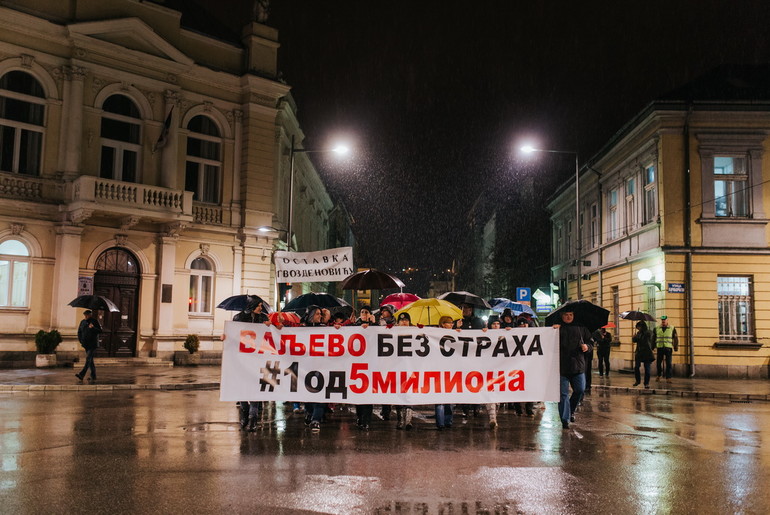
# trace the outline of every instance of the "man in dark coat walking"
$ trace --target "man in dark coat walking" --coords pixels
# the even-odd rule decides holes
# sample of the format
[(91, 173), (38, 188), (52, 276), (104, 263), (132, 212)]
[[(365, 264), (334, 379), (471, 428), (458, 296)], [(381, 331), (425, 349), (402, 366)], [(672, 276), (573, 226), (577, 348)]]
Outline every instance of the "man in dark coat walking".
[(94, 355), (98, 346), (99, 338), (99, 334), (103, 331), (97, 319), (92, 316), (92, 310), (87, 310), (83, 312), (84, 318), (80, 323), (78, 330), (78, 339), (86, 352), (86, 358), (84, 366), (80, 373), (75, 374), (78, 379), (82, 381), (88, 369), (90, 368), (91, 374), (88, 381), (93, 383), (96, 379), (96, 374), (94, 360)]
[[(561, 314), (561, 324), (554, 324), (553, 328), (558, 328), (559, 332), (560, 362), (560, 391), (559, 412), (563, 428), (569, 430), (569, 423), (574, 421), (574, 414), (583, 395), (585, 388), (586, 354), (593, 349), (591, 334), (587, 328), (575, 322), (574, 312), (564, 310)], [(572, 394), (568, 393), (572, 387)]]

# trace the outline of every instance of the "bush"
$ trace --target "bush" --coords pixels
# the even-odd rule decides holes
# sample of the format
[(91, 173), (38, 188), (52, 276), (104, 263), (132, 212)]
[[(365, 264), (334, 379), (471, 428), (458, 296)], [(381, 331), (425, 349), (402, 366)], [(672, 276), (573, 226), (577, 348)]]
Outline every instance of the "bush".
[(35, 335), (35, 341), (38, 354), (52, 354), (62, 340), (61, 334), (56, 330), (52, 330), (48, 332), (41, 330)]
[(188, 350), (190, 354), (192, 354), (198, 351), (200, 343), (199, 337), (193, 334), (189, 334), (184, 342), (184, 348)]

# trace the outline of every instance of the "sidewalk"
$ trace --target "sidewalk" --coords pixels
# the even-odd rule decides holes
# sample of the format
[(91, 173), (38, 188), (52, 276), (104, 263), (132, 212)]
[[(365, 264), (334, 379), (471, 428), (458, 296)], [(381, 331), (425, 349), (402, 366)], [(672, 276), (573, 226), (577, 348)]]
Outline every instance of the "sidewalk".
[[(102, 366), (97, 369), (98, 380), (95, 384), (79, 383), (72, 368), (32, 369), (0, 369), (0, 392), (16, 391), (166, 390), (219, 389), (221, 374), (221, 366), (161, 367), (142, 366), (132, 367), (116, 367)], [(648, 395), (662, 395), (695, 398), (714, 398), (738, 401), (770, 401), (770, 380), (685, 378), (674, 378), (669, 382), (652, 380), (650, 389), (632, 386), (634, 379), (630, 374), (616, 373), (605, 379), (594, 373), (592, 377), (592, 390), (597, 393), (603, 391)]]

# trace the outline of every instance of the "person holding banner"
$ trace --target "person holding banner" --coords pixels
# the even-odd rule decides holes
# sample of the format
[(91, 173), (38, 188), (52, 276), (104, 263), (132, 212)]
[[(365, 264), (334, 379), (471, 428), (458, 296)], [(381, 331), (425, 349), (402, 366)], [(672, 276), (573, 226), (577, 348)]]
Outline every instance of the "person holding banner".
[[(358, 404), (355, 406), (356, 416), (356, 424), (359, 429), (368, 432), (373, 412), (373, 404)], [(375, 318), (371, 311), (370, 305), (362, 305), (359, 310), (359, 316), (354, 325), (365, 328), (369, 325), (375, 323)]]
[[(561, 312), (561, 324), (554, 324), (552, 328), (559, 329), (560, 367), (560, 400), (558, 404), (560, 418), (564, 429), (569, 429), (570, 423), (575, 421), (574, 414), (583, 395), (585, 387), (586, 354), (592, 349), (592, 336), (587, 328), (575, 322), (575, 312), (566, 310)], [(570, 386), (573, 390), (570, 396)]]
[[(312, 432), (319, 432), (321, 428), (321, 423), (323, 420), (327, 405), (326, 403), (305, 403), (305, 422), (310, 428)], [(301, 326), (316, 327), (324, 326), (322, 309), (319, 306), (313, 305), (308, 307), (305, 315), (301, 322)]]
[[(489, 427), (492, 429), (496, 429), (498, 426), (497, 419), (496, 419), (498, 404), (496, 403), (490, 403), (486, 405), (487, 411), (489, 418)], [(493, 315), (488, 318), (487, 323), (489, 329), (501, 329), (501, 323), (500, 319), (495, 315)]]
[[(462, 312), (462, 318), (454, 323), (454, 328), (459, 331), (468, 329), (477, 330), (485, 330), (486, 326), (483, 320), (474, 314), (474, 305), (467, 303), (463, 303), (460, 305)], [(478, 416), (479, 410), (479, 405), (467, 404), (462, 405), (463, 416), (467, 418), (472, 410), (474, 417)]]
[[(404, 429), (408, 431), (413, 428), (412, 423), (413, 410), (411, 406), (404, 406), (400, 405), (396, 406), (397, 420), (396, 429)], [(400, 326), (412, 326), (410, 314), (405, 312), (398, 316), (397, 324)]]
[[(251, 296), (244, 310), (238, 313), (234, 316), (233, 321), (239, 322), (258, 323), (270, 323), (267, 314), (263, 312), (264, 308), (263, 303), (258, 297)], [(254, 432), (261, 414), (262, 408), (262, 401), (240, 401), (239, 406), (239, 410), (240, 414), (239, 419), (242, 430)]]
[[(435, 417), (438, 430), (442, 430), (445, 428), (451, 428), (453, 423), (453, 404), (435, 404)], [(438, 327), (449, 330), (452, 329), (453, 321), (450, 316), (442, 316), (439, 320)]]

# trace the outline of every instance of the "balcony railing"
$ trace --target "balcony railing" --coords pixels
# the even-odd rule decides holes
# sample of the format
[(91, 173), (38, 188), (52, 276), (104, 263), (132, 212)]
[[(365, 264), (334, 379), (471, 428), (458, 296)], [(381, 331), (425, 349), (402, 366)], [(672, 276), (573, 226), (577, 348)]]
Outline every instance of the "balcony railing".
[(193, 207), (193, 221), (196, 223), (219, 225), (223, 224), (223, 210), (221, 206), (199, 203), (201, 202), (194, 202)]
[(43, 192), (45, 180), (40, 178), (14, 174), (0, 173), (0, 197), (7, 198), (14, 198), (26, 200), (39, 200), (43, 198)]
[(130, 213), (145, 217), (156, 218), (158, 214), (163, 218), (170, 216), (177, 218), (192, 218), (193, 211), (192, 192), (134, 183), (130, 183), (100, 178), (94, 176), (84, 175), (77, 178), (72, 184), (72, 207), (88, 208), (119, 213)]

